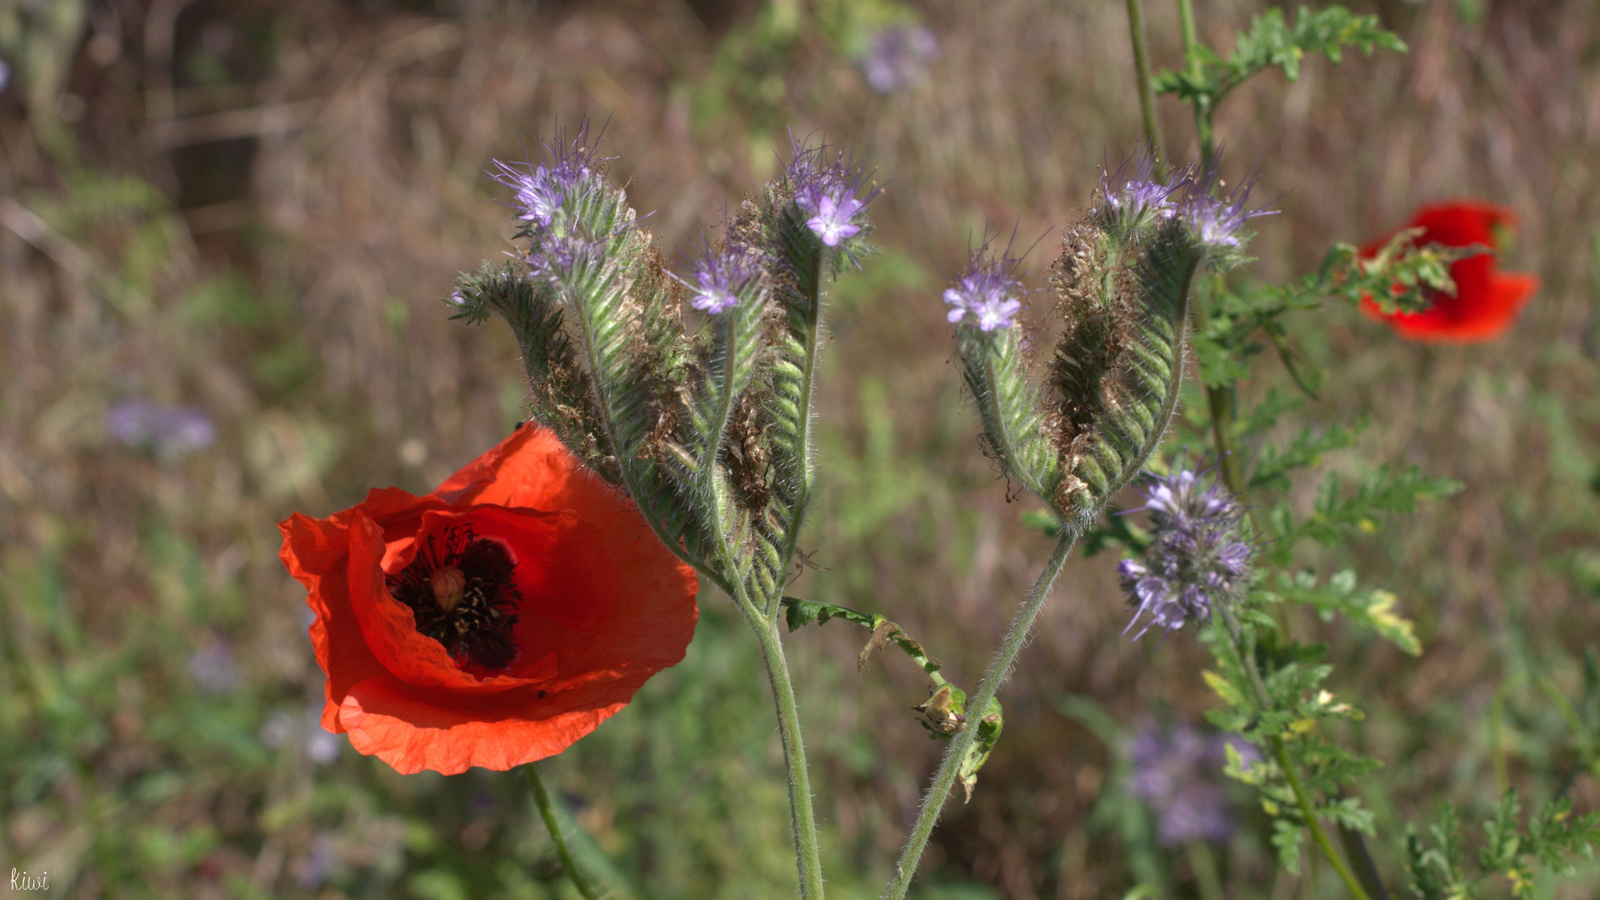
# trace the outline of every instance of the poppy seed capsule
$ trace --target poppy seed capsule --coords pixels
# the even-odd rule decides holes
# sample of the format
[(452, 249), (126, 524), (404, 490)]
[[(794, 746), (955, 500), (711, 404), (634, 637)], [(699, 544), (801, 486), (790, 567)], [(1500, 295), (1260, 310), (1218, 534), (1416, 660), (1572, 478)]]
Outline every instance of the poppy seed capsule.
[(465, 574), (459, 567), (447, 566), (434, 571), (429, 581), (434, 600), (443, 612), (452, 612), (464, 597), (467, 580)]

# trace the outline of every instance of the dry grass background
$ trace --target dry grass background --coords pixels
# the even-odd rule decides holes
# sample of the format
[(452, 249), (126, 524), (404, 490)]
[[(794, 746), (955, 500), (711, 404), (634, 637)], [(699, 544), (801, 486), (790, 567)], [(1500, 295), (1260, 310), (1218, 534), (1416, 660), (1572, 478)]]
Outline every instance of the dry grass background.
[[(820, 564), (793, 592), (885, 612), (934, 649), (957, 681), (973, 681), (1049, 546), (1023, 525), (975, 439), (937, 295), (976, 234), (1014, 224), (1027, 241), (1081, 214), (1105, 162), (1126, 155), (1139, 139), (1122, 3), (930, 0), (915, 9), (941, 43), (926, 80), (888, 96), (870, 92), (846, 53), (813, 26), (778, 58), (748, 58), (749, 76), (718, 76), (717, 49), (759, 14), (755, 4), (626, 1), (594, 3), (100, 0), (76, 37), (60, 41), (60, 89), (42, 96), (20, 65), (0, 111), (0, 547), (9, 655), (46, 666), (123, 647), (130, 633), (173, 628), (173, 653), (221, 635), (250, 684), (307, 684), (316, 669), (303, 645), (302, 592), (277, 565), (274, 523), (293, 510), (325, 515), (388, 483), (423, 492), (500, 436), (518, 414), (520, 367), (505, 329), (448, 322), (439, 303), (455, 274), (508, 247), (509, 217), (482, 173), (491, 158), (521, 158), (558, 125), (607, 121), (602, 149), (664, 247), (687, 246), (773, 171), (792, 131), (851, 146), (889, 185), (871, 209), (881, 253), (839, 284), (823, 368), (824, 484), (809, 543)], [(1600, 455), (1600, 11), (1587, 2), (1391, 2), (1374, 6), (1412, 52), (1308, 62), (1298, 83), (1268, 74), (1228, 100), (1218, 121), (1236, 178), (1255, 160), (1282, 215), (1261, 221), (1249, 278), (1278, 279), (1313, 267), (1332, 241), (1357, 242), (1398, 225), (1419, 202), (1465, 195), (1515, 207), (1522, 227), (1506, 268), (1539, 272), (1544, 286), (1508, 337), (1472, 348), (1407, 345), (1348, 309), (1329, 308), (1308, 330), (1307, 351), (1333, 370), (1320, 401), (1295, 422), (1373, 420), (1361, 448), (1327, 463), (1353, 472), (1390, 459), (1463, 480), (1467, 490), (1351, 550), (1372, 582), (1394, 586), (1430, 648), (1419, 661), (1326, 632), (1344, 669), (1335, 682), (1375, 707), (1365, 741), (1388, 761), (1394, 792), (1368, 801), (1401, 815), (1432, 811), (1433, 797), (1480, 798), (1492, 743), (1478, 726), (1523, 659), (1566, 659), (1596, 642), (1597, 492)], [(1197, 713), (1208, 705), (1188, 637), (1128, 644), (1110, 560), (1075, 560), (1007, 692), (1007, 733), (971, 805), (952, 813), (937, 840), (930, 871), (992, 885), (1005, 897), (1113, 897), (1129, 884), (1107, 838), (1082, 823), (1115, 764), (1105, 746), (1054, 709), (1063, 694), (1089, 695), (1126, 723), (1154, 704)], [(801, 707), (820, 744), (827, 816), (881, 876), (937, 749), (899, 711), (920, 699), (920, 679), (882, 660), (854, 676), (855, 637), (828, 629), (795, 635), (795, 666), (819, 672)], [(139, 712), (172, 685), (125, 675), (83, 689), (114, 693), (118, 710), (74, 778), (106, 785), (170, 765)], [(204, 407), (219, 429), (212, 449), (174, 461), (119, 449), (102, 426), (109, 405), (134, 394)], [(68, 785), (6, 815), (0, 861), (37, 857), (74, 830), (87, 787)], [(15, 598), (48, 588), (83, 632), (69, 647)], [(1201, 5), (1203, 35), (1222, 47), (1259, 4), (1231, 0)], [(249, 832), (253, 803), (217, 783), (195, 813)], [(290, 889), (244, 838), (226, 860), (270, 893)], [(1148, 12), (1157, 63), (1176, 61), (1175, 15), (1159, 1)], [(1558, 750), (1517, 746), (1508, 777), (1547, 769)], [(1177, 105), (1162, 101), (1168, 143), (1192, 150), (1192, 132)], [(849, 764), (842, 732), (866, 730), (874, 763)], [(153, 197), (118, 207), (123, 175), (155, 185)], [(1039, 285), (1057, 229), (1027, 259)], [(118, 893), (86, 874), (76, 896)], [(3, 728), (40, 728), (48, 720), (16, 714)], [(1594, 807), (1592, 779), (1576, 795)]]

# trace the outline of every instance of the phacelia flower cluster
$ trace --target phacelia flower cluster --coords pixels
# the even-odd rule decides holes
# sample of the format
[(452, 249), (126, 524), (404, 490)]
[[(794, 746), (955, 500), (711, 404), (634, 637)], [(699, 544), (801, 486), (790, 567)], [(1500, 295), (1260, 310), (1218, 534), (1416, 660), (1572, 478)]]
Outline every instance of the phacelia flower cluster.
[(953, 280), (943, 296), (945, 302), (951, 306), (947, 319), (952, 323), (975, 321), (979, 329), (986, 332), (1013, 326), (1022, 305), (1018, 297), (1021, 291), (1020, 281), (1015, 277), (1017, 260), (1006, 254), (995, 256), (983, 247), (972, 253), (965, 272)]
[(1153, 478), (1147, 492), (1147, 509), (1154, 538), (1143, 563), (1129, 558), (1118, 565), (1122, 584), (1136, 613), (1127, 628), (1131, 630), (1147, 613), (1150, 619), (1134, 638), (1138, 639), (1154, 624), (1175, 631), (1190, 622), (1204, 623), (1216, 604), (1234, 602), (1242, 595), (1249, 582), (1254, 547), (1242, 539), (1243, 511), (1231, 495), (1214, 483), (1203, 487), (1197, 473), (1183, 469), (1170, 475)]
[(1225, 197), (1214, 196), (1214, 188), (1220, 185), (1214, 165), (1198, 178), (1192, 180), (1176, 211), (1195, 237), (1212, 252), (1221, 254), (1239, 248), (1242, 244), (1243, 236), (1241, 230), (1246, 221), (1255, 217), (1274, 214), (1275, 210), (1261, 209), (1246, 211), (1245, 206), (1249, 193), (1257, 178), (1254, 174), (1230, 194)]
[(877, 195), (875, 191), (862, 200), (856, 197), (862, 174), (841, 155), (831, 163), (823, 163), (826, 145), (813, 148), (797, 147), (786, 174), (795, 192), (795, 203), (804, 217), (805, 226), (818, 236), (826, 247), (836, 247), (861, 231), (865, 206)]
[(1276, 212), (1271, 210), (1245, 210), (1245, 204), (1256, 179), (1253, 175), (1232, 193), (1223, 197), (1215, 196), (1220, 183), (1218, 166), (1220, 151), (1212, 157), (1210, 165), (1198, 173), (1194, 163), (1171, 172), (1164, 178), (1158, 176), (1159, 164), (1150, 150), (1142, 150), (1115, 171), (1103, 174), (1099, 190), (1103, 202), (1096, 214), (1109, 230), (1121, 234), (1176, 218), (1182, 223), (1193, 239), (1213, 255), (1222, 256), (1241, 247), (1244, 239), (1243, 226), (1248, 219)]
[(1149, 215), (1156, 219), (1170, 219), (1178, 209), (1178, 203), (1171, 198), (1192, 183), (1192, 166), (1175, 170), (1164, 179), (1156, 177), (1157, 162), (1153, 153), (1146, 148), (1124, 163), (1114, 173), (1103, 171), (1099, 191), (1104, 204), (1100, 214), (1105, 218), (1135, 221)]
[(733, 309), (739, 303), (739, 292), (760, 278), (764, 270), (764, 262), (761, 252), (747, 245), (731, 244), (720, 252), (709, 251), (694, 263), (694, 284), (689, 285), (694, 291), (689, 303), (695, 309), (714, 315)]
[(1140, 727), (1127, 749), (1130, 766), (1129, 789), (1149, 806), (1156, 820), (1158, 842), (1169, 847), (1200, 841), (1226, 842), (1236, 828), (1236, 818), (1228, 797), (1223, 772), (1227, 757), (1227, 748), (1231, 743), (1245, 765), (1260, 759), (1258, 750), (1238, 737), (1200, 731), (1182, 723), (1164, 727), (1151, 720)]
[(926, 67), (938, 54), (938, 41), (933, 32), (924, 27), (892, 26), (882, 29), (874, 34), (859, 62), (863, 75), (871, 88), (881, 94), (886, 94), (921, 80), (926, 74)]

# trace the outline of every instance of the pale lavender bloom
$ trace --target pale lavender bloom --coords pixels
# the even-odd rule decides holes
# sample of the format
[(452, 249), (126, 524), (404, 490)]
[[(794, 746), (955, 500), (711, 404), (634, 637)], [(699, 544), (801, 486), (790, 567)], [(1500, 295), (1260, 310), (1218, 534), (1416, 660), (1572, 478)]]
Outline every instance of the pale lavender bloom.
[(3, 91), (7, 85), (9, 80), (10, 70), (8, 66), (3, 59), (0, 59), (0, 91)]
[(878, 93), (888, 93), (919, 80), (926, 75), (926, 64), (938, 55), (938, 42), (933, 33), (925, 27), (891, 26), (878, 31), (872, 38), (868, 48), (859, 61), (864, 76), (870, 87)]
[(862, 229), (851, 220), (865, 207), (864, 203), (849, 195), (844, 187), (831, 190), (817, 190), (803, 194), (798, 194), (796, 199), (802, 210), (813, 214), (806, 221), (806, 226), (819, 236), (825, 245), (831, 247), (837, 246), (842, 240), (854, 236)]
[(948, 322), (959, 323), (971, 316), (975, 319), (980, 330), (987, 332), (1012, 327), (1022, 306), (1017, 296), (1021, 290), (1020, 283), (1014, 276), (1017, 260), (1005, 254), (994, 258), (984, 246), (972, 254), (966, 271), (951, 282), (951, 286), (943, 294), (944, 301), (952, 307), (948, 314)]
[(494, 170), (488, 173), (491, 178), (514, 191), (519, 218), (545, 228), (550, 226), (558, 210), (581, 190), (595, 186), (598, 182), (595, 167), (600, 160), (595, 155), (595, 148), (589, 145), (587, 124), (583, 124), (571, 142), (566, 141), (564, 132), (560, 131), (544, 146), (553, 160), (550, 164), (514, 163), (493, 160)]
[(822, 160), (827, 145), (812, 149), (797, 145), (786, 175), (795, 195), (795, 203), (805, 217), (805, 225), (831, 248), (862, 231), (858, 219), (877, 191), (862, 200), (855, 197), (862, 175), (841, 156), (831, 163), (824, 164)]
[(713, 315), (725, 312), (735, 307), (739, 301), (738, 292), (760, 277), (763, 271), (761, 254), (753, 248), (741, 245), (731, 245), (720, 253), (707, 252), (694, 265), (695, 284), (691, 286), (695, 294), (690, 300), (690, 305), (694, 308)]
[(545, 277), (556, 283), (570, 276), (574, 271), (603, 261), (605, 254), (605, 243), (601, 241), (587, 241), (570, 234), (547, 234), (537, 250), (522, 258), (528, 265), (533, 274)]
[(114, 404), (108, 411), (105, 418), (106, 433), (114, 440), (128, 447), (150, 450), (160, 457), (170, 459), (206, 448), (214, 442), (216, 435), (214, 424), (201, 408), (190, 406), (169, 406), (144, 398), (130, 398)]
[(510, 164), (497, 160), (492, 160), (499, 172), (490, 175), (499, 183), (513, 190), (520, 219), (535, 223), (541, 227), (548, 227), (564, 201), (566, 188), (543, 164), (536, 167), (522, 163)]
[(1190, 622), (1202, 623), (1208, 620), (1215, 604), (1232, 602), (1241, 596), (1248, 585), (1254, 546), (1240, 539), (1244, 513), (1231, 496), (1215, 484), (1202, 488), (1195, 472), (1185, 470), (1153, 479), (1147, 489), (1147, 505), (1153, 539), (1143, 563), (1129, 558), (1119, 563), (1119, 576), (1135, 613), (1125, 632), (1132, 629), (1145, 614), (1152, 618), (1134, 637), (1140, 637), (1154, 624), (1173, 631)]
[(1191, 181), (1192, 167), (1174, 171), (1164, 180), (1158, 180), (1155, 175), (1157, 165), (1153, 152), (1145, 148), (1121, 165), (1115, 173), (1103, 170), (1100, 188), (1107, 215), (1139, 217), (1149, 213), (1159, 218), (1171, 218), (1179, 206), (1170, 198)]
[(1213, 189), (1218, 183), (1217, 161), (1220, 157), (1220, 150), (1213, 157), (1211, 166), (1200, 177), (1191, 180), (1184, 196), (1177, 206), (1177, 213), (1197, 240), (1213, 252), (1222, 253), (1239, 248), (1243, 242), (1242, 228), (1247, 220), (1259, 216), (1275, 214), (1276, 210), (1259, 209), (1247, 212), (1244, 208), (1248, 195), (1259, 176), (1251, 174), (1240, 187), (1224, 198), (1213, 197)]
[(1226, 749), (1231, 743), (1245, 767), (1261, 758), (1256, 748), (1238, 737), (1200, 731), (1181, 723), (1166, 728), (1148, 720), (1142, 725), (1127, 748), (1131, 767), (1129, 789), (1149, 806), (1156, 819), (1158, 840), (1164, 845), (1175, 846), (1201, 840), (1221, 842), (1231, 837), (1237, 821), (1226, 791), (1223, 773), (1227, 758)]

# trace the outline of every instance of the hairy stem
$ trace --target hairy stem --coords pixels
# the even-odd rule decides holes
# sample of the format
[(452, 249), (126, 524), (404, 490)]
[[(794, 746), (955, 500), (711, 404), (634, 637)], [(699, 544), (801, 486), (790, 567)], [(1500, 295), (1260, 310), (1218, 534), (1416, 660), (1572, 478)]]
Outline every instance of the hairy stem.
[(777, 710), (780, 734), (788, 776), (792, 828), (794, 836), (801, 897), (805, 900), (822, 900), (824, 895), (819, 845), (816, 832), (815, 817), (797, 706), (792, 683), (783, 652), (777, 624), (769, 618), (752, 618), (751, 623), (760, 643)]
[(574, 861), (564, 834), (555, 814), (552, 802), (538, 774), (536, 764), (528, 763), (523, 766), (536, 805), (556, 848), (561, 864), (581, 896), (587, 900), (598, 900), (598, 894)]
[(881, 896), (887, 900), (904, 900), (922, 853), (954, 785), (963, 759), (975, 742), (982, 714), (996, 694), (1027, 638), (1049, 591), (1082, 531), (1082, 527), (1074, 523), (1063, 527), (1054, 550), (1030, 593), (1012, 623), (999, 649), (966, 707), (969, 713), (967, 724), (947, 745), (940, 764), (927, 791), (907, 842), (897, 862), (894, 874)]

